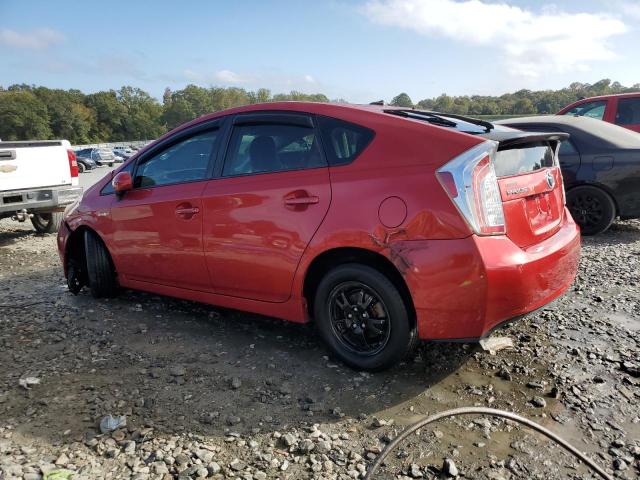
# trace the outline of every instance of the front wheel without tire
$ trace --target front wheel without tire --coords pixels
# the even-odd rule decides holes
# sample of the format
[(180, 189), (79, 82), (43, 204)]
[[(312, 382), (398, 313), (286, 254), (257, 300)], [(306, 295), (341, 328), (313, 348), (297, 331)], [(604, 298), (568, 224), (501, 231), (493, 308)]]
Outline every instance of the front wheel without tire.
[(53, 212), (51, 213), (44, 213), (34, 214), (31, 218), (31, 222), (35, 229), (39, 233), (54, 233), (58, 231), (61, 222), (63, 217), (63, 212)]
[(385, 275), (370, 267), (358, 264), (345, 264), (335, 268), (325, 275), (316, 291), (314, 303), (314, 315), (317, 327), (323, 339), (338, 357), (349, 366), (362, 370), (379, 371), (394, 365), (409, 353), (415, 343), (416, 331), (411, 325), (407, 308), (397, 288)]
[(579, 186), (570, 190), (567, 194), (567, 205), (574, 219), (581, 229), (582, 235), (593, 235), (604, 232), (609, 228), (616, 216), (616, 209), (612, 198), (604, 191), (599, 188), (590, 186)]
[(108, 252), (102, 240), (93, 232), (87, 231), (85, 234), (85, 251), (87, 274), (88, 281), (91, 293), (95, 298), (108, 297), (112, 297), (116, 295), (118, 287), (114, 268)]

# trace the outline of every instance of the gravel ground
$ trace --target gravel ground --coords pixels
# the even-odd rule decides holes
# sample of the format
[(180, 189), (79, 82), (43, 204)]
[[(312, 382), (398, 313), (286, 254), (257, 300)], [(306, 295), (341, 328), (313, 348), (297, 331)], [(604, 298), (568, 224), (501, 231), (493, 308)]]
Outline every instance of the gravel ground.
[[(332, 360), (311, 327), (128, 290), (114, 300), (95, 300), (85, 291), (74, 297), (66, 289), (52, 235), (38, 236), (25, 226), (5, 221), (0, 222), (0, 479), (37, 479), (57, 468), (76, 473), (72, 478), (147, 478), (330, 479), (362, 478), (367, 467), (391, 438), (422, 416), (459, 406), (489, 406), (519, 413), (551, 429), (587, 453), (619, 479), (639, 478), (640, 464), (640, 221), (617, 222), (607, 234), (584, 239), (581, 267), (577, 281), (567, 294), (546, 308), (498, 332), (513, 339), (515, 348), (492, 355), (475, 345), (423, 344), (415, 357), (389, 371), (374, 375), (356, 372)], [(596, 478), (582, 465), (542, 437), (504, 420), (480, 417), (461, 417), (441, 422), (412, 436), (388, 460), (388, 465), (378, 478), (395, 478), (552, 479)], [(110, 433), (101, 433), (100, 422), (106, 415), (124, 416), (127, 424)]]

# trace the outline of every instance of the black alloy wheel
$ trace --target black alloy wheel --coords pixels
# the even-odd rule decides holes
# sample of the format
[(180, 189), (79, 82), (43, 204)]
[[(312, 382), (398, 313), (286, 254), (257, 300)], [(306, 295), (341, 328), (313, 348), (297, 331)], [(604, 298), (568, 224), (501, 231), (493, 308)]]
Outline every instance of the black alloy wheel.
[(610, 196), (605, 192), (597, 187), (585, 186), (580, 186), (569, 191), (567, 195), (567, 205), (574, 219), (581, 229), (581, 232), (585, 235), (593, 235), (603, 232), (608, 229), (615, 217), (616, 212), (614, 203)]
[(417, 342), (417, 330), (409, 312), (412, 307), (403, 299), (398, 286), (380, 271), (370, 266), (356, 263), (345, 263), (337, 266), (328, 271), (317, 286), (313, 300), (313, 316), (318, 330), (324, 341), (337, 357), (351, 367), (360, 370), (379, 371), (390, 367), (411, 353)]
[(384, 349), (390, 337), (391, 331), (391, 325), (388, 310), (380, 296), (370, 287), (361, 282), (349, 281), (337, 285), (332, 291), (329, 298), (331, 325), (334, 334), (344, 347), (360, 355), (375, 355)]

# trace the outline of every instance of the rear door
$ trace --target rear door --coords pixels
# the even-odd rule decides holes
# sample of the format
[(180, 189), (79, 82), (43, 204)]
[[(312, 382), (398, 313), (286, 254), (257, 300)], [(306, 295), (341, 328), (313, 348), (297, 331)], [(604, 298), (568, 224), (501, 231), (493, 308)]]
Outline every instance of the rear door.
[(615, 114), (614, 123), (622, 127), (638, 132), (640, 132), (640, 96), (635, 97), (624, 97), (615, 99)]
[(5, 191), (11, 190), (30, 189), (63, 185), (70, 185), (72, 181), (67, 150), (70, 144), (66, 141), (42, 141), (38, 142), (0, 142), (0, 190)]
[(558, 156), (565, 186), (568, 187), (576, 183), (576, 181), (581, 164), (581, 156), (577, 146), (570, 138), (562, 142), (559, 149)]
[(115, 197), (111, 208), (112, 234), (111, 245), (118, 262), (118, 271), (133, 280), (207, 292), (210, 287), (209, 275), (204, 260), (202, 240), (203, 210), (201, 195), (210, 177), (220, 137), (218, 125), (214, 124), (194, 132), (185, 133), (141, 157), (136, 163), (133, 178), (135, 187), (120, 198)]
[(494, 164), (502, 197), (507, 233), (511, 240), (522, 248), (541, 242), (558, 231), (564, 219), (565, 207), (563, 180), (557, 158), (557, 150), (560, 140), (567, 138), (567, 134), (529, 134), (529, 136), (501, 142)]
[(302, 255), (329, 208), (331, 193), (328, 168), (318, 140), (312, 117), (305, 114), (283, 113), (249, 113), (235, 116), (223, 165), (219, 166), (219, 178), (208, 183), (203, 194), (204, 220), (203, 233), (206, 262), (210, 272), (213, 291), (219, 294), (272, 302), (284, 302), (289, 298), (294, 275)]

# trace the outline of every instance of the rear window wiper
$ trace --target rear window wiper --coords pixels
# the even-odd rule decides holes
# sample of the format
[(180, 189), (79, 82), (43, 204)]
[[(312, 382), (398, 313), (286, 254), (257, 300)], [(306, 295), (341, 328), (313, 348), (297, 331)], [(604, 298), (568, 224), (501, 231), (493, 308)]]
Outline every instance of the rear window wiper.
[(441, 126), (452, 127), (456, 127), (458, 123), (446, 119), (439, 115), (434, 113), (416, 110), (406, 110), (388, 109), (383, 112), (407, 118), (412, 118), (424, 121)]
[[(485, 128), (487, 133), (494, 129), (494, 125), (490, 122), (479, 119), (474, 118), (456, 114), (441, 113), (438, 115), (443, 115), (443, 116), (459, 120), (476, 125), (480, 126)], [(439, 114), (435, 112), (425, 111), (425, 113), (434, 114)]]

